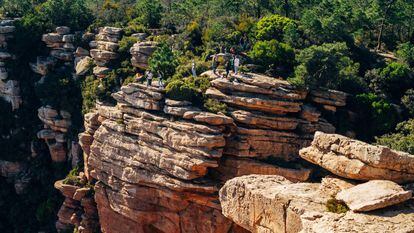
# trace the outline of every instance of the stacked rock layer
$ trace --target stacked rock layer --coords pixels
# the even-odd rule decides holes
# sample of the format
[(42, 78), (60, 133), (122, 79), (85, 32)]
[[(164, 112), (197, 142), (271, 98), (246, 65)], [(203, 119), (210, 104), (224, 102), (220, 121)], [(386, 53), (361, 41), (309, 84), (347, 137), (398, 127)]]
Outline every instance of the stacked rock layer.
[[(294, 183), (281, 176), (248, 176), (238, 177), (228, 181), (220, 191), (220, 200), (224, 215), (251, 232), (267, 232), (271, 233), (286, 232), (397, 232), (414, 232), (414, 208), (412, 183), (402, 187), (396, 183), (402, 183), (413, 182), (414, 167), (413, 166), (414, 156), (407, 153), (392, 150), (383, 146), (372, 145), (339, 135), (316, 132), (311, 146), (300, 150), (300, 156), (304, 159), (322, 167), (343, 178), (325, 177), (321, 183)], [(369, 181), (364, 183), (357, 183), (362, 181)]]
[[(70, 149), (69, 143), (66, 136), (72, 124), (70, 113), (64, 110), (57, 110), (50, 106), (46, 105), (39, 108), (38, 111), (38, 116), (44, 125), (44, 129), (40, 130), (37, 135), (39, 139), (43, 139), (49, 147), (49, 151), (53, 162), (57, 162), (59, 163), (67, 161), (68, 155)], [(32, 71), (42, 76), (38, 82), (40, 84), (46, 82), (46, 78), (49, 73), (58, 68), (59, 65), (69, 67), (73, 67), (74, 53), (75, 49), (74, 45), (75, 35), (70, 33), (70, 28), (64, 26), (56, 28), (56, 32), (45, 34), (42, 37), (42, 41), (51, 49), (48, 57), (38, 57), (36, 62), (30, 64)]]
[[(119, 58), (118, 50), (120, 45), (118, 43), (121, 38), (122, 29), (113, 27), (104, 27), (99, 29), (99, 33), (95, 36), (95, 40), (94, 40), (89, 43), (89, 47), (91, 48), (90, 52), (90, 56), (91, 56), (95, 65), (96, 65), (93, 69), (94, 75), (100, 78), (104, 78), (110, 71), (110, 63), (115, 60)], [(90, 58), (84, 61), (90, 63)], [(79, 73), (82, 74), (82, 72)]]
[[(55, 188), (59, 190), (65, 198), (64, 202), (61, 207), (58, 213), (58, 220), (56, 224), (57, 231), (67, 231), (75, 226), (78, 232), (83, 233), (94, 233), (99, 231), (99, 222), (97, 213), (96, 204), (90, 187), (81, 187), (74, 185), (66, 184), (62, 181), (57, 181), (55, 184)], [(78, 179), (82, 179), (82, 177), (78, 177)]]
[[(297, 232), (310, 233), (341, 232), (363, 232), (406, 233), (414, 231), (414, 202), (411, 200), (402, 204), (384, 209), (372, 211), (368, 214), (361, 213), (356, 211), (348, 211), (344, 213), (334, 213), (328, 211), (327, 204), (334, 195), (341, 196), (345, 199), (352, 200), (354, 205), (361, 207), (370, 207), (399, 202), (406, 200), (411, 197), (411, 192), (390, 188), (389, 184), (385, 185), (378, 182), (370, 184), (364, 184), (365, 187), (359, 187), (341, 179), (333, 178), (324, 178), (321, 183), (293, 183), (280, 176), (261, 176), (253, 175), (234, 178), (227, 182), (220, 192), (220, 199), (223, 209), (223, 214), (238, 224), (251, 232), (258, 232), (275, 233), (286, 232), (293, 233)], [(357, 199), (365, 199), (370, 201), (362, 202)], [(383, 192), (386, 185), (387, 191)]]
[[(314, 132), (318, 130), (332, 132), (336, 129), (321, 117), (322, 114), (308, 97), (308, 92), (296, 90), (286, 82), (259, 75), (235, 76), (240, 82), (231, 82), (211, 76), (212, 88), (207, 91), (207, 95), (229, 105), (231, 111), (228, 115), (206, 112), (185, 101), (167, 100), (163, 89), (136, 83), (128, 84), (112, 95), (117, 102), (117, 106), (109, 106), (98, 102), (95, 110), (85, 116), (85, 132), (80, 135), (80, 143), (84, 151), (85, 173), (88, 179), (100, 181), (95, 185), (95, 198), (98, 209), (102, 232), (246, 232), (222, 214), (218, 196), (218, 190), (221, 183), (236, 176), (249, 174), (282, 175), (295, 182), (308, 180), (311, 170), (298, 166), (293, 168), (281, 167), (267, 161), (271, 159), (285, 162), (298, 160), (298, 149), (310, 144)], [(338, 101), (332, 101), (333, 107), (339, 107)]]
[(17, 110), (22, 103), (22, 99), (20, 95), (20, 86), (18, 81), (13, 79), (13, 77), (9, 77), (9, 72), (8, 68), (7, 63), (13, 59), (14, 59), (13, 55), (8, 51), (8, 41), (13, 38), (13, 34), (15, 30), (15, 26), (13, 26), (15, 20), (0, 20), (0, 97), (2, 98), (11, 104), (13, 110)]
[(131, 62), (133, 66), (144, 70), (148, 68), (148, 61), (150, 57), (155, 51), (157, 47), (158, 42), (148, 41), (139, 41), (132, 46), (130, 50), (131, 56), (132, 54)]

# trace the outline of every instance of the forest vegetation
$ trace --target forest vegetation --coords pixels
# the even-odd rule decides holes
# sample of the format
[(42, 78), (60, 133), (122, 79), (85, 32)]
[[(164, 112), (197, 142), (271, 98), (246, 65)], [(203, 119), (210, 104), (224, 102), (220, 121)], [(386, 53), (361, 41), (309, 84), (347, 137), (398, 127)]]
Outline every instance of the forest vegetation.
[[(17, 145), (26, 138), (33, 138), (38, 119), (28, 119), (37, 109), (40, 104), (47, 104), (69, 111), (75, 116), (73, 138), (77, 135), (82, 123), (82, 114), (87, 113), (93, 107), (96, 100), (111, 102), (110, 94), (132, 80), (137, 71), (130, 63), (129, 49), (137, 40), (130, 35), (156, 29), (163, 32), (149, 39), (160, 42), (160, 46), (150, 60), (150, 70), (162, 71), (167, 87), (167, 96), (179, 100), (188, 100), (212, 112), (226, 112), (226, 106), (203, 96), (202, 92), (208, 88), (209, 83), (201, 77), (191, 77), (191, 63), (195, 61), (198, 74), (211, 68), (210, 56), (225, 48), (234, 47), (243, 57), (242, 70), (266, 74), (276, 78), (282, 78), (301, 88), (328, 88), (350, 93), (350, 109), (358, 114), (358, 125), (351, 125), (338, 119), (341, 132), (355, 130), (357, 138), (414, 154), (414, 1), (410, 0), (97, 0), (0, 0), (0, 18), (20, 18), (16, 24), (16, 34), (10, 49), (19, 58), (12, 62), (13, 77), (21, 82), (24, 96), (38, 96), (42, 103), (30, 97), (31, 103), (20, 111), (20, 118), (14, 119), (7, 103), (0, 101), (0, 133), (15, 127), (25, 129), (11, 141), (0, 140), (0, 159), (18, 159), (24, 156)], [(55, 26), (69, 26), (73, 31), (96, 32), (102, 26), (122, 27), (124, 31), (119, 50), (120, 58), (109, 75), (103, 80), (94, 78), (92, 74), (81, 80), (72, 80), (71, 75), (63, 71), (52, 74), (42, 86), (33, 84), (39, 79), (30, 69), (27, 64), (48, 51), (41, 41), (42, 34), (53, 31)], [(54, 188), (46, 185), (48, 179), (55, 179), (67, 173), (64, 169), (39, 169), (49, 163), (36, 160), (32, 170), (38, 178), (39, 186), (31, 191), (39, 195), (27, 195), (24, 202), (12, 201), (0, 204), (0, 231), (6, 232), (6, 225), (23, 226), (26, 231), (52, 229), (59, 199)], [(10, 190), (0, 188), (0, 198), (8, 196)], [(14, 203), (25, 203), (19, 206), (1, 207)], [(37, 219), (23, 217), (34, 213)], [(0, 187), (4, 181), (0, 179)]]

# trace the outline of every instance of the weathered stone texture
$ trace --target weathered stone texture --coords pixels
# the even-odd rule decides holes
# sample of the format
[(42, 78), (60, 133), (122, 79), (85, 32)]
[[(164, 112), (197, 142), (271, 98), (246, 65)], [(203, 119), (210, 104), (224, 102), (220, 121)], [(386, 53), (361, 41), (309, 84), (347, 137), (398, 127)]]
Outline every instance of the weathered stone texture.
[(263, 233), (296, 232), (308, 233), (343, 232), (385, 232), (389, 233), (396, 232), (414, 232), (414, 204), (412, 200), (406, 202), (398, 206), (371, 212), (368, 214), (357, 213), (349, 211), (344, 214), (339, 214), (328, 212), (326, 208), (326, 203), (331, 197), (323, 185), (316, 183), (293, 183), (280, 176), (262, 176), (251, 175), (236, 178), (228, 181), (220, 191), (220, 199), (224, 215), (251, 232)]

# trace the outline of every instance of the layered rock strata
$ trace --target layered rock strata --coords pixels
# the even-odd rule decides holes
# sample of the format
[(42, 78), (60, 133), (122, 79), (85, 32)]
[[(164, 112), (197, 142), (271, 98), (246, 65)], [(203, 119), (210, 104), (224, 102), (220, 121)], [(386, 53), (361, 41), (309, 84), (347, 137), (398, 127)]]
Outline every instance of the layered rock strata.
[[(44, 125), (44, 128), (38, 132), (37, 137), (45, 141), (49, 149), (52, 161), (60, 163), (67, 161), (68, 157), (75, 157), (70, 153), (72, 150), (71, 145), (75, 145), (77, 143), (70, 143), (66, 136), (72, 124), (71, 115), (68, 111), (54, 109), (52, 106), (46, 105), (38, 108), (38, 116)], [(41, 77), (37, 84), (43, 84), (46, 80), (47, 75), (60, 67), (72, 68), (73, 64), (75, 48), (74, 44), (75, 40), (75, 36), (68, 27), (63, 26), (57, 27), (55, 32), (42, 35), (42, 41), (51, 49), (48, 57), (38, 57), (36, 62), (30, 64), (32, 71), (42, 76)]]
[(336, 199), (345, 203), (351, 210), (361, 212), (365, 212), (383, 208), (401, 203), (406, 201), (412, 198), (412, 191), (407, 191), (402, 187), (395, 183), (391, 181), (381, 180), (373, 180), (363, 184), (357, 185), (348, 189), (343, 190), (336, 195)]
[(13, 77), (9, 77), (9, 73), (10, 71), (7, 65), (7, 63), (15, 57), (8, 51), (8, 46), (9, 40), (13, 38), (13, 34), (15, 30), (15, 26), (13, 26), (15, 20), (0, 20), (0, 96), (5, 100), (11, 104), (13, 111), (18, 109), (22, 103), (22, 98), (20, 94), (20, 86), (18, 81), (13, 79)]
[(157, 47), (158, 42), (148, 41), (139, 41), (132, 46), (130, 50), (131, 56), (132, 54), (131, 62), (133, 66), (141, 69), (144, 70), (148, 68), (148, 61), (150, 57), (155, 51)]
[(300, 150), (300, 156), (304, 159), (310, 162), (318, 165), (341, 177), (358, 180), (390, 180), (399, 183), (414, 182), (414, 156), (407, 153), (396, 151), (383, 146), (378, 146), (351, 139), (347, 137), (335, 134), (329, 134), (317, 132), (311, 146)]
[[(119, 58), (118, 50), (120, 45), (118, 43), (121, 38), (122, 33), (122, 29), (113, 27), (103, 27), (99, 29), (99, 33), (95, 36), (95, 40), (94, 40), (89, 43), (90, 51), (90, 56), (93, 60), (94, 64), (96, 65), (93, 69), (93, 74), (99, 78), (103, 78), (111, 71), (110, 66), (111, 61), (113, 61)], [(77, 72), (81, 74), (83, 73), (82, 71), (81, 66), (86, 66), (92, 62), (89, 58), (85, 58), (81, 64), (77, 63), (80, 67), (77, 67)]]
[(86, 130), (80, 137), (85, 154), (89, 176), (100, 181), (95, 187), (95, 198), (97, 202), (102, 232), (229, 232), (232, 227), (231, 222), (222, 215), (216, 194), (218, 190), (213, 181), (207, 178), (208, 168), (218, 167), (217, 159), (221, 157), (225, 141), (223, 133), (224, 125), (210, 125), (184, 119), (170, 120), (174, 116), (163, 113), (164, 99), (162, 90), (137, 84), (130, 84), (114, 95), (118, 102), (116, 107), (105, 106), (98, 104), (95, 112), (87, 115), (85, 124)]
[(45, 34), (42, 37), (42, 41), (46, 43), (47, 47), (51, 48), (50, 53), (50, 57), (51, 57), (64, 62), (70, 66), (74, 58), (73, 53), (75, 50), (74, 44), (75, 39), (75, 35), (70, 33), (71, 29), (65, 26), (55, 28), (56, 32)]
[(298, 232), (316, 233), (335, 232), (384, 232), (391, 233), (414, 232), (414, 204), (412, 200), (406, 202), (397, 206), (370, 212), (370, 214), (357, 213), (352, 211), (340, 214), (327, 211), (326, 203), (331, 199), (331, 195), (341, 191), (349, 185), (341, 186), (342, 181), (332, 183), (332, 179), (321, 183), (293, 183), (280, 176), (261, 176), (254, 175), (239, 177), (228, 181), (220, 191), (220, 199), (224, 215), (251, 232), (261, 232), (272, 233), (287, 232), (291, 233)]
[[(321, 113), (315, 106), (315, 103), (312, 98), (308, 99), (308, 92), (303, 90), (298, 90), (286, 81), (272, 78), (266, 76), (254, 74), (233, 75), (234, 81), (232, 82), (227, 79), (219, 78), (211, 72), (207, 72), (202, 75), (210, 77), (212, 87), (206, 91), (206, 95), (225, 103), (229, 106), (229, 113), (236, 123), (234, 130), (233, 136), (227, 139), (226, 154), (238, 157), (263, 159), (272, 158), (282, 161), (292, 161), (298, 159), (298, 153), (299, 149), (309, 145), (312, 139), (314, 132), (318, 130), (331, 133), (335, 132), (335, 127), (322, 118)], [(330, 102), (333, 107), (340, 107), (343, 103), (342, 94), (338, 94), (338, 100)], [(331, 100), (337, 96), (330, 95)]]
[[(282, 175), (295, 182), (308, 180), (311, 170), (304, 168), (299, 164), (287, 167), (279, 166), (269, 160), (289, 161), (298, 160), (297, 153), (302, 146), (309, 144), (315, 130), (335, 131), (334, 127), (322, 118), (322, 113), (307, 98), (307, 92), (296, 90), (286, 82), (263, 76), (254, 75), (250, 77), (238, 76), (238, 83), (212, 78), (212, 88), (206, 93), (212, 98), (226, 103), (231, 107), (228, 115), (206, 112), (186, 101), (177, 101), (165, 98), (164, 89), (135, 83), (128, 84), (112, 95), (117, 102), (117, 106), (109, 106), (98, 102), (95, 110), (85, 115), (85, 132), (79, 135), (81, 145), (84, 151), (85, 173), (89, 180), (96, 180), (95, 195), (102, 232), (243, 232), (244, 230), (222, 215), (218, 197), (218, 190), (221, 183), (236, 176), (251, 174)], [(220, 95), (210, 94), (219, 91)], [(232, 101), (239, 98), (243, 101)]]
[[(61, 207), (58, 213), (58, 220), (56, 223), (56, 228), (59, 232), (71, 230), (74, 228), (76, 232), (83, 233), (94, 233), (99, 231), (99, 223), (96, 206), (91, 187), (82, 187), (75, 185), (67, 184), (63, 181), (57, 181), (55, 184), (55, 188), (59, 190), (65, 198), (64, 202)], [(78, 177), (78, 179), (82, 179), (82, 177)]]

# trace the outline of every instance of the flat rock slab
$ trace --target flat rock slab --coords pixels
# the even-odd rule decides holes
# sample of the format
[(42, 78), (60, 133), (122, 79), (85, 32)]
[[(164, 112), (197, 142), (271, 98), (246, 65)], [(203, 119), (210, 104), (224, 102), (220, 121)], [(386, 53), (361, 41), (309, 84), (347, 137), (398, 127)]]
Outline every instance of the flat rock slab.
[(336, 195), (336, 199), (340, 200), (346, 203), (351, 210), (361, 212), (370, 211), (383, 208), (397, 204), (401, 203), (408, 200), (412, 197), (412, 191), (405, 191), (402, 187), (395, 183), (391, 181), (379, 180), (374, 180), (363, 184), (358, 185), (340, 192)]
[(386, 147), (373, 145), (335, 134), (328, 134), (316, 131), (314, 139), (310, 147), (301, 149), (299, 153), (302, 158), (310, 162), (318, 165), (326, 169), (339, 176), (351, 179), (368, 181), (371, 180), (390, 180), (399, 183), (406, 183), (414, 181), (414, 156), (407, 153), (396, 151)]
[[(414, 201), (408, 201), (398, 205), (383, 209), (373, 211), (368, 214), (350, 211), (340, 214), (328, 212), (326, 206), (327, 201), (331, 198), (331, 193), (326, 185), (315, 183), (293, 183), (280, 176), (250, 175), (235, 178), (226, 182), (220, 191), (220, 200), (223, 214), (240, 226), (252, 232), (260, 233), (279, 233), (283, 232), (294, 233), (328, 233), (362, 232), (370, 233), (374, 232), (389, 233), (405, 233), (414, 232)], [(339, 184), (339, 189), (348, 185)], [(333, 183), (343, 183), (337, 181)]]

